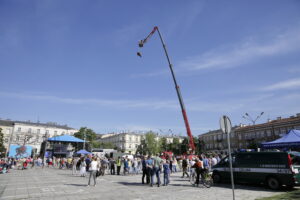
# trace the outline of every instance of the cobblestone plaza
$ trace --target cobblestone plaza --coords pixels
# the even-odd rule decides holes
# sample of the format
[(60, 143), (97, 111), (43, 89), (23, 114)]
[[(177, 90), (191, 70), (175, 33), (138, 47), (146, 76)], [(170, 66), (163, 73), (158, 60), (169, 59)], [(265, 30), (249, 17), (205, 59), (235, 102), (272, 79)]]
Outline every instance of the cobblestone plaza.
[[(160, 199), (180, 200), (185, 199), (198, 199), (205, 200), (232, 199), (232, 192), (230, 184), (224, 184), (216, 185), (210, 188), (201, 187), (197, 188), (193, 187), (186, 178), (181, 178), (181, 173), (176, 173), (171, 175), (171, 182), (169, 186), (153, 187), (141, 184), (141, 174), (137, 175), (120, 176), (114, 175), (106, 175), (98, 178), (96, 186), (87, 187), (88, 177), (73, 176), (70, 170), (63, 170), (48, 168), (35, 168), (37, 169), (17, 170), (13, 170), (9, 173), (0, 175), (0, 199), (6, 200), (15, 199), (70, 199), (74, 200), (79, 199), (104, 199), (108, 200), (119, 199), (141, 200)], [(276, 195), (285, 191), (273, 191), (261, 186), (236, 185), (235, 195), (237, 200), (247, 200)]]

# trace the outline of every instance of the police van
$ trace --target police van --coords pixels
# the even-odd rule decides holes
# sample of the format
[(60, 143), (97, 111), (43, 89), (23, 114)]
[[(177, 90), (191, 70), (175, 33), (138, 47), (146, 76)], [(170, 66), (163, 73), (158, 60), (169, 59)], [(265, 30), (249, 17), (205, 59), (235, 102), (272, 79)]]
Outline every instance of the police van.
[[(300, 184), (300, 153), (298, 152), (240, 152), (232, 154), (232, 162), (234, 181), (241, 183), (263, 183), (275, 190), (280, 188), (283, 184), (290, 188)], [(229, 157), (228, 156), (223, 159), (216, 165), (212, 168), (213, 172), (213, 179), (216, 184), (222, 181), (230, 181)]]

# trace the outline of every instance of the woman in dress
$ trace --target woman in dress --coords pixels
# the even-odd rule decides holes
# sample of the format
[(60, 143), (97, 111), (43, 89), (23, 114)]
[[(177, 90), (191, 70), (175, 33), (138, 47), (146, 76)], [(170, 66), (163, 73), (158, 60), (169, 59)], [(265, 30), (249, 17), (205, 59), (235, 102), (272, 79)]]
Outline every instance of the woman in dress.
[(83, 177), (87, 176), (86, 175), (86, 163), (84, 159), (84, 157), (81, 158), (80, 167), (80, 175)]

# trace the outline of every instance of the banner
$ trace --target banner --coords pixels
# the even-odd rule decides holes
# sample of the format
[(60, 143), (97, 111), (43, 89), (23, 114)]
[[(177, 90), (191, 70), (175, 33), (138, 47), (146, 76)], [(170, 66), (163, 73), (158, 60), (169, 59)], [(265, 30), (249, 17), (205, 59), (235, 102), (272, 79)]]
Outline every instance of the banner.
[(9, 156), (9, 157), (22, 158), (30, 157), (32, 152), (32, 147), (30, 146), (26, 146), (14, 145), (10, 145)]

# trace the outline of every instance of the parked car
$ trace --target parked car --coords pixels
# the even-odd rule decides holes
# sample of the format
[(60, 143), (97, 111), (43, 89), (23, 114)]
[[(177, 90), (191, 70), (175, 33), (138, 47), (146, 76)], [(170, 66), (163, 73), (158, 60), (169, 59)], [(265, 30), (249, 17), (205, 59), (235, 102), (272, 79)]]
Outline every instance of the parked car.
[[(275, 190), (280, 188), (283, 184), (290, 188), (300, 184), (300, 153), (298, 152), (240, 152), (238, 153), (232, 154), (232, 160), (234, 181), (242, 183), (263, 183)], [(215, 183), (223, 181), (230, 181), (229, 157), (228, 156), (223, 159), (216, 165), (212, 168), (213, 172), (213, 179)]]

